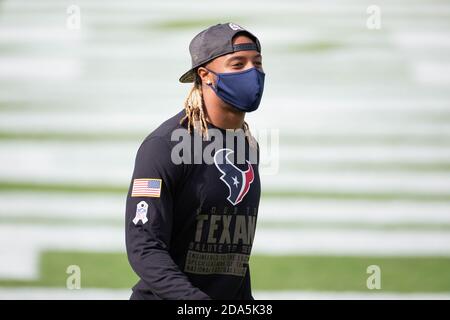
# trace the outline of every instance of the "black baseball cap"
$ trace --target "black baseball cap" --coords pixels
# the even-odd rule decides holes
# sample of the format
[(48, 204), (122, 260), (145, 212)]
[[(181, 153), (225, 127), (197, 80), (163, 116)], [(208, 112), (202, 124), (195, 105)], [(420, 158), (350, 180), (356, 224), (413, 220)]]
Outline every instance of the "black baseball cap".
[[(212, 26), (204, 30), (195, 36), (190, 43), (189, 48), (192, 64), (191, 69), (182, 75), (179, 80), (180, 82), (185, 83), (193, 82), (195, 77), (195, 69), (203, 64), (212, 60), (220, 56), (234, 52), (246, 50), (255, 50), (261, 53), (261, 48), (259, 40), (251, 33), (235, 23), (224, 23)], [(232, 42), (234, 37), (239, 33), (243, 33), (249, 36), (256, 43), (246, 43), (234, 45)]]

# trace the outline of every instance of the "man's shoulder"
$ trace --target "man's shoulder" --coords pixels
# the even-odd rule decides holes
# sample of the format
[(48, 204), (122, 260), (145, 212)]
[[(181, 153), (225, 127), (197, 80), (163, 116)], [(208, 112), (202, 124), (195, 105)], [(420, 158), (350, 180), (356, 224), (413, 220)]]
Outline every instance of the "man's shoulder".
[(159, 139), (167, 141), (171, 141), (171, 136), (174, 130), (179, 129), (184, 127), (180, 122), (183, 118), (185, 115), (185, 111), (183, 108), (183, 110), (179, 112), (159, 125), (156, 129), (149, 134), (147, 136), (144, 140), (143, 142), (144, 142), (151, 139)]
[(174, 168), (171, 153), (173, 145), (171, 138), (173, 131), (180, 128), (184, 128), (184, 125), (180, 124), (181, 118), (182, 120), (186, 112), (183, 110), (160, 124), (156, 129), (146, 136), (138, 148), (136, 161), (142, 162), (143, 164), (147, 166), (151, 164), (168, 169)]

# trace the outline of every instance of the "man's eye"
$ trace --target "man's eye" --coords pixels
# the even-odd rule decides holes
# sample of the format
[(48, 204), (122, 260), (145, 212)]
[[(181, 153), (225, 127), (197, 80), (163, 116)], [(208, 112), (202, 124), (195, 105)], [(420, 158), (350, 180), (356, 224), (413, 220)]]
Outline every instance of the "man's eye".
[(239, 67), (242, 66), (242, 63), (236, 63), (231, 66), (235, 67)]

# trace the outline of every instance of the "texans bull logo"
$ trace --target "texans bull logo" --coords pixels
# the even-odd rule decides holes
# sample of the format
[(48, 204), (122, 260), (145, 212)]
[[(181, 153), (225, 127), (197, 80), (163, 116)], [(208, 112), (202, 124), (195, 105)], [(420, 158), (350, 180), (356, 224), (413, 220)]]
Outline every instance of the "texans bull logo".
[(249, 190), (250, 186), (254, 179), (254, 173), (253, 168), (249, 161), (246, 160), (248, 167), (245, 171), (241, 170), (233, 164), (233, 163), (228, 157), (234, 153), (234, 151), (230, 149), (221, 149), (215, 152), (214, 158), (214, 162), (218, 170), (223, 174), (220, 178), (227, 186), (229, 190), (229, 195), (227, 199), (230, 202), (234, 205), (240, 203)]

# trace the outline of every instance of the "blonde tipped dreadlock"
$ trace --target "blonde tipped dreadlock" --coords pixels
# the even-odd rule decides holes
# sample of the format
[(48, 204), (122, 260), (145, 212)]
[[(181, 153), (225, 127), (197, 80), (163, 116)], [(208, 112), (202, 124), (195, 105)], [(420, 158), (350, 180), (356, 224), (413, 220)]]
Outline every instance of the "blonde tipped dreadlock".
[(187, 118), (188, 124), (188, 132), (190, 133), (192, 128), (198, 132), (204, 138), (208, 139), (208, 129), (203, 108), (204, 103), (203, 98), (201, 79), (196, 75), (195, 77), (194, 84), (189, 93), (184, 103), (184, 106), (186, 115), (179, 121), (181, 125)]
[[(204, 103), (202, 89), (202, 83), (200, 78), (196, 73), (193, 87), (191, 88), (187, 97), (184, 103), (185, 112), (185, 116), (179, 121), (181, 125), (186, 119), (187, 121), (188, 132), (190, 133), (192, 128), (200, 134), (204, 139), (208, 140), (208, 129), (204, 109)], [(244, 133), (248, 141), (250, 146), (256, 148), (257, 145), (256, 140), (252, 135), (250, 131), (248, 123), (244, 121), (243, 127)]]

